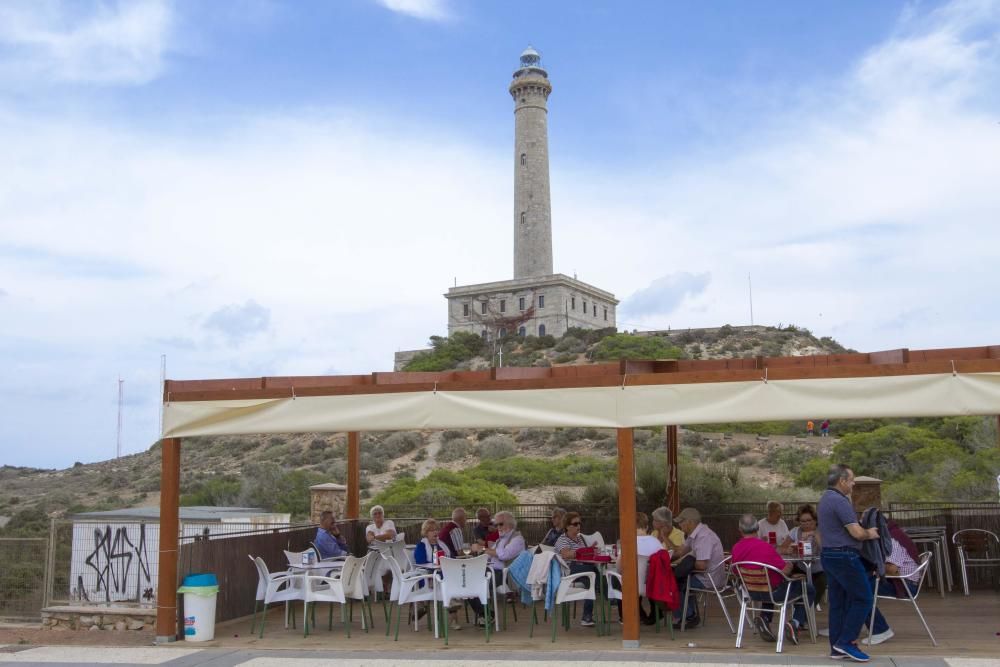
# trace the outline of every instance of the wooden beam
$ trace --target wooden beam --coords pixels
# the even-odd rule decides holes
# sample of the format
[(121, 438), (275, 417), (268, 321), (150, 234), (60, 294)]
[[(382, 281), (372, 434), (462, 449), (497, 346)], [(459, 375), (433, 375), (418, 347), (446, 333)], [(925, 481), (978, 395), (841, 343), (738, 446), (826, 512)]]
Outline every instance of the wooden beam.
[(161, 439), (161, 462), (159, 548), (157, 600), (156, 643), (174, 642), (177, 637), (177, 595), (178, 561), (180, 460), (181, 440), (177, 438)]
[(623, 621), (622, 642), (624, 648), (639, 648), (639, 600), (636, 528), (636, 498), (633, 429), (629, 428), (617, 429), (619, 514), (619, 527), (621, 546), (619, 569), (622, 576), (622, 617)]
[(346, 518), (355, 520), (360, 518), (360, 433), (352, 430), (348, 434), (347, 453), (347, 497)]
[(675, 517), (680, 512), (679, 491), (678, 454), (679, 447), (678, 432), (678, 425), (669, 425), (665, 428), (666, 434), (667, 464), (668, 473), (667, 502), (667, 506)]

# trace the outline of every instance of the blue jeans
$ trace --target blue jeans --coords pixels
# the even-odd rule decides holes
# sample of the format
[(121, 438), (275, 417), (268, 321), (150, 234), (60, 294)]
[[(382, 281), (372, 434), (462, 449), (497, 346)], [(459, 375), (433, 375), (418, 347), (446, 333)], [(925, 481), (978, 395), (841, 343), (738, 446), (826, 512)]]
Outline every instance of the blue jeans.
[[(693, 572), (688, 575), (690, 583), (691, 590), (712, 590), (711, 585), (704, 582)], [(695, 618), (698, 614), (697, 598), (693, 596), (688, 602), (688, 612), (687, 616), (688, 620)], [(683, 596), (681, 599), (681, 606), (673, 612), (674, 622), (680, 622), (682, 617), (683, 609)], [(685, 581), (677, 581), (681, 597), (684, 594), (686, 583)]]
[(823, 548), (821, 561), (828, 583), (830, 645), (843, 647), (856, 641), (871, 612), (873, 601), (872, 580), (863, 563), (859, 552), (852, 549), (834, 550)]
[[(893, 582), (884, 579), (879, 582), (877, 593), (882, 596), (900, 597)], [(876, 608), (874, 626), (872, 630), (873, 634), (880, 634), (890, 629), (890, 627), (882, 614), (881, 609)], [(917, 585), (910, 581), (904, 580), (905, 585), (910, 589), (911, 593), (916, 593)], [(870, 616), (864, 622), (867, 627)], [(903, 599), (907, 599), (904, 594)]]
[[(773, 592), (772, 596), (764, 592), (750, 592), (750, 596), (754, 601), (764, 602), (766, 607), (771, 607), (771, 600), (781, 600), (785, 598), (787, 587), (792, 586), (791, 596), (801, 594), (802, 581), (783, 581)], [(805, 607), (801, 601), (794, 605), (792, 617), (800, 627), (807, 625), (807, 616)], [(816, 596), (813, 584), (807, 584), (807, 597), (810, 605), (814, 604)], [(761, 615), (768, 624), (773, 616), (770, 612), (763, 612)]]

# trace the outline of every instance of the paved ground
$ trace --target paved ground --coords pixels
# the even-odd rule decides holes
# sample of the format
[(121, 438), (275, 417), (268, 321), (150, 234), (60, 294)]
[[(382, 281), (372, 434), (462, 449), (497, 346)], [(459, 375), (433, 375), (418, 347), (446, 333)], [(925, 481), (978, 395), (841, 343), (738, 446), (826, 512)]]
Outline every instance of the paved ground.
[[(191, 649), (180, 646), (146, 647), (90, 647), (48, 646), (42, 647), (0, 646), (0, 664), (37, 665), (45, 667), (64, 665), (161, 665), (172, 667), (227, 667), (239, 665), (250, 667), (318, 667), (332, 664), (363, 667), (387, 667), (400, 664), (415, 664), (419, 667), (463, 667), (474, 661), (478, 667), (510, 667), (511, 663), (527, 662), (543, 667), (587, 667), (624, 662), (629, 667), (696, 665), (700, 667), (719, 667), (729, 665), (753, 665), (758, 667), (798, 665), (822, 665), (839, 664), (824, 658), (797, 656), (771, 656), (735, 653), (692, 654), (680, 656), (664, 652), (633, 651), (563, 652), (560, 660), (535, 652), (511, 652), (495, 655), (481, 651), (455, 650), (444, 656), (437, 652), (360, 651), (259, 649), (255, 650), (223, 649)], [(885, 667), (995, 667), (1000, 664), (1000, 659), (945, 658), (908, 656), (876, 658), (870, 664)]]

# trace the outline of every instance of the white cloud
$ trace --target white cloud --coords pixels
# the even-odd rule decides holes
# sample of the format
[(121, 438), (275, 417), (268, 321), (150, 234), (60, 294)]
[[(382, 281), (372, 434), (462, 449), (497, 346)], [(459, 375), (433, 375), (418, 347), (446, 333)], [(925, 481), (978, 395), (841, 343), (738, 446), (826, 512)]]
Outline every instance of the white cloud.
[(424, 20), (435, 21), (444, 21), (450, 19), (451, 15), (447, 8), (446, 0), (377, 0), (378, 4), (392, 11)]
[(0, 4), (0, 54), (4, 55), (0, 71), (0, 80), (34, 84), (39, 82), (109, 84), (142, 84), (154, 79), (162, 72), (173, 23), (171, 10), (163, 0), (150, 0), (96, 4), (54, 0), (48, 1), (31, 0), (22, 2), (14, 1)]

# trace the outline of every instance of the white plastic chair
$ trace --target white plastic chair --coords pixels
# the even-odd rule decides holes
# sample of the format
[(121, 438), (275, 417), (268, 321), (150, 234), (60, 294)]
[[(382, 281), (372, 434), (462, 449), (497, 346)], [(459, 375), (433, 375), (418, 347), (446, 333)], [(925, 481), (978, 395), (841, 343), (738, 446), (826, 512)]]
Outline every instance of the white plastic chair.
[(329, 610), (328, 629), (332, 629), (332, 614), (333, 602), (341, 603), (341, 615), (347, 630), (347, 636), (350, 637), (350, 625), (346, 622), (344, 607), (347, 601), (343, 581), (343, 569), (339, 572), (328, 576), (306, 575), (303, 580), (304, 596), (304, 637), (308, 637), (309, 629), (309, 605), (321, 602), (330, 602)]
[[(921, 556), (921, 562), (914, 574), (919, 573), (916, 593), (911, 592), (908, 586), (901, 581), (905, 578), (900, 575), (886, 575), (880, 578), (876, 576), (875, 585), (875, 596), (869, 623), (868, 643), (870, 646), (875, 615), (879, 600), (895, 600), (901, 602), (908, 602), (912, 604), (934, 646), (938, 645), (917, 603), (917, 599), (922, 588), (932, 556), (932, 552), (924, 552)], [(880, 579), (891, 581), (900, 580), (907, 594), (907, 597), (886, 596), (877, 593)]]
[[(793, 579), (785, 575), (783, 571), (771, 565), (752, 561), (741, 561), (732, 564), (732, 570), (736, 575), (745, 594), (740, 595), (741, 605), (736, 642), (736, 648), (741, 648), (742, 639), (748, 611), (756, 613), (780, 611), (776, 650), (778, 653), (782, 652), (786, 623), (789, 619), (789, 610), (793, 609), (795, 603), (801, 601), (806, 608), (811, 641), (816, 642), (816, 626), (814, 610), (806, 595), (806, 579)], [(792, 582), (800, 585), (787, 584), (784, 597), (780, 599), (775, 597), (769, 574), (773, 572), (780, 576), (784, 582)], [(749, 596), (750, 592), (767, 593), (768, 601), (759, 601)], [(765, 607), (768, 602), (776, 609)]]
[(340, 576), (346, 598), (349, 604), (348, 611), (348, 623), (353, 623), (353, 604), (355, 600), (362, 601), (362, 628), (367, 632), (373, 621), (370, 605), (370, 589), (366, 575), (366, 564), (370, 559), (379, 557), (378, 553), (371, 551), (363, 558), (348, 556), (345, 560)]
[[(573, 574), (569, 574), (569, 567), (561, 556), (556, 555), (557, 559), (563, 572), (555, 597), (552, 618), (552, 642), (555, 642), (558, 612), (559, 606), (584, 600), (596, 600), (596, 572), (585, 572)], [(568, 608), (563, 606), (563, 621), (565, 630), (569, 630), (569, 621)], [(576, 586), (575, 583), (585, 581), (589, 582), (589, 587)]]
[[(440, 559), (440, 569), (436, 574), (439, 597), (444, 609), (448, 608), (453, 600), (479, 599), (485, 609), (485, 621), (486, 639), (489, 643), (491, 631), (491, 620), (489, 600), (490, 584), (494, 574), (488, 563), (488, 556), (484, 554), (474, 558), (460, 559), (444, 557)], [(448, 644), (448, 623), (445, 622), (445, 639)], [(494, 587), (493, 609), (496, 609), (496, 591)]]
[(309, 552), (312, 552), (317, 561), (319, 561), (318, 552), (311, 547), (300, 552), (296, 552), (287, 550), (282, 550), (287, 560), (290, 568), (291, 567), (297, 566), (302, 564), (302, 554)]
[[(422, 572), (404, 572), (399, 563), (392, 555), (386, 553), (382, 555), (388, 561), (393, 577), (392, 588), (390, 594), (390, 602), (396, 602), (396, 618), (395, 641), (398, 641), (401, 609), (405, 604), (411, 604), (414, 631), (418, 630), (419, 625), (417, 604), (421, 602), (430, 602), (432, 607), (432, 613), (436, 618), (437, 610), (433, 574)], [(391, 609), (390, 612), (390, 623), (387, 623), (386, 636), (388, 636), (391, 620)]]
[[(726, 598), (739, 598), (738, 593), (733, 583), (729, 569), (729, 564), (732, 556), (726, 556), (721, 562), (714, 567), (704, 572), (711, 582), (712, 589), (691, 588), (691, 582), (694, 572), (688, 577), (684, 593), (681, 627), (682, 632), (686, 626), (688, 603), (690, 596), (700, 597), (702, 610), (701, 615), (703, 624), (707, 619), (707, 614), (709, 595), (714, 593), (718, 601), (732, 633), (737, 633), (725, 603)], [(712, 574), (721, 569), (726, 574), (725, 582), (721, 587), (716, 584)], [(698, 605), (698, 599), (694, 603)]]
[(263, 598), (264, 607), (259, 630), (259, 638), (263, 638), (263, 633), (267, 615), (267, 607), (274, 602), (286, 602), (286, 628), (289, 607), (287, 603), (297, 600), (303, 600), (302, 576), (286, 572), (276, 573), (270, 573), (263, 559), (259, 557), (253, 558), (258, 574), (259, 579), (258, 588), (259, 592), (261, 582), (265, 582)]
[(545, 551), (550, 552), (555, 551), (555, 550), (554, 546), (545, 545), (543, 544), (539, 544), (538, 547), (541, 551)]
[(963, 586), (963, 591), (966, 596), (970, 594), (969, 590), (967, 568), (972, 567), (1000, 567), (1000, 538), (993, 532), (981, 529), (962, 529), (953, 535), (952, 540), (958, 554)]
[[(623, 600), (623, 578), (619, 571), (608, 569), (605, 574), (606, 580), (607, 597), (609, 604), (611, 600)], [(649, 557), (645, 556), (639, 555), (637, 564), (638, 574), (638, 583), (639, 597), (642, 598), (646, 597), (646, 581), (649, 565)], [(610, 618), (610, 614), (606, 613), (604, 618)], [(653, 613), (656, 613), (655, 602), (653, 608)], [(670, 624), (671, 634), (673, 629)]]
[(599, 552), (603, 552), (606, 546), (605, 540), (600, 532), (595, 531), (594, 533), (587, 535), (581, 535), (584, 541), (587, 546), (596, 546)]

